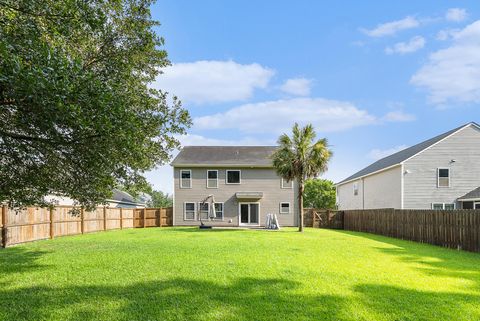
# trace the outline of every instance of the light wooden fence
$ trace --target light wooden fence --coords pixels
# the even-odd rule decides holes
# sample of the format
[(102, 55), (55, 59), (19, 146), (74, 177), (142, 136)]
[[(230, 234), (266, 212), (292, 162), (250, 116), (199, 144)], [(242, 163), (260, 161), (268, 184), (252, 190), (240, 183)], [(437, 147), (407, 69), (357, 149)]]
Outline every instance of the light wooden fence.
[(345, 230), (357, 231), (383, 235), (396, 238), (432, 244), (457, 249), (480, 252), (480, 210), (455, 210), (447, 211), (425, 210), (407, 210), (385, 209), (376, 209), (374, 210), (362, 210), (344, 211), (343, 217)]
[(305, 208), (304, 211), (304, 226), (311, 227), (322, 228), (339, 229), (343, 229), (343, 212), (341, 211), (325, 209), (321, 209)]
[(88, 211), (70, 206), (58, 206), (53, 208), (30, 207), (22, 209), (12, 209), (2, 205), (0, 221), (1, 231), (1, 245), (4, 247), (11, 245), (27, 242), (45, 239), (52, 239), (56, 237), (125, 228), (159, 226), (172, 226), (172, 208), (141, 209), (119, 208), (99, 207), (92, 211)]

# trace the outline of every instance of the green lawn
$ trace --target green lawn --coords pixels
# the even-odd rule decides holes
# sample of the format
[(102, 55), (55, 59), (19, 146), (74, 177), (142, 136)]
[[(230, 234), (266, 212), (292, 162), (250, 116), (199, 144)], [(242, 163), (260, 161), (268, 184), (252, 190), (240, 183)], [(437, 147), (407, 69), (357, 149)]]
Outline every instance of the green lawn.
[(289, 228), (279, 232), (255, 230), (224, 230), (202, 231), (192, 228), (153, 228), (105, 232), (31, 243), (0, 250), (0, 320), (44, 319), (71, 320), (99, 319), (132, 320), (423, 320), (480, 320), (480, 254), (469, 253), (366, 234), (331, 230), (309, 229), (302, 235)]

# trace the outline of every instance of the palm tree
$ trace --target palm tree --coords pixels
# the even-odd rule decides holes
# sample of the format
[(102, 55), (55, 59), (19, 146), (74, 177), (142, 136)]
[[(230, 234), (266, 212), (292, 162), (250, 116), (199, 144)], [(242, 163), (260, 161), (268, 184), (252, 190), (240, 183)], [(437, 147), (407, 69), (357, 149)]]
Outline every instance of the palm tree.
[(290, 137), (286, 134), (281, 135), (278, 140), (279, 147), (272, 156), (274, 166), (278, 175), (288, 181), (292, 181), (296, 180), (298, 184), (299, 226), (299, 232), (303, 232), (304, 219), (303, 210), (303, 202), (304, 184), (307, 179), (315, 177), (326, 171), (328, 162), (332, 155), (332, 151), (328, 147), (328, 142), (326, 138), (321, 139), (315, 142), (316, 134), (311, 123), (301, 129), (296, 122), (292, 130), (293, 135)]

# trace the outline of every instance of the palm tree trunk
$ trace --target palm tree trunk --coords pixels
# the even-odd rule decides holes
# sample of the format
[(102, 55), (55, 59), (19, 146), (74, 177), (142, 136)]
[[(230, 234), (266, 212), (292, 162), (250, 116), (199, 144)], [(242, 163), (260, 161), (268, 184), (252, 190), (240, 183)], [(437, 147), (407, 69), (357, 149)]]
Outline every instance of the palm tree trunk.
[(303, 232), (304, 220), (303, 202), (304, 184), (303, 180), (300, 180), (299, 183), (298, 195), (299, 203), (299, 232)]

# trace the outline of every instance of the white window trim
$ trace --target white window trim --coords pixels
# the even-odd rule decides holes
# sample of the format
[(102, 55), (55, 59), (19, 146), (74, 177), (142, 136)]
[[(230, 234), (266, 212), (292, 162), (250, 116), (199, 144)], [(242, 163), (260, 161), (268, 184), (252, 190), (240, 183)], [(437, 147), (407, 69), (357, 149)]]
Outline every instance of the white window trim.
[[(261, 204), (258, 202), (238, 202), (238, 218), (239, 226), (260, 226), (261, 218)], [(245, 223), (241, 223), (241, 205), (244, 204), (257, 204), (258, 206), (258, 224)], [(249, 218), (250, 216), (250, 206), (249, 208)]]
[(359, 186), (358, 182), (359, 181), (353, 183), (353, 196), (358, 196), (359, 194)]
[[(230, 185), (240, 185), (242, 180), (242, 175), (241, 170), (231, 169), (225, 171), (225, 184)], [(228, 180), (228, 172), (232, 172), (230, 171), (238, 171), (239, 173), (239, 183), (229, 183)]]
[(431, 203), (431, 209), (434, 209), (434, 205), (437, 204), (443, 205), (442, 206), (442, 210), (445, 210), (445, 205), (448, 204), (452, 204), (453, 206), (453, 210), (456, 210), (456, 203), (449, 203), (433, 202), (435, 203)]
[[(201, 216), (201, 210), (200, 205), (201, 207), (202, 202), (198, 202), (198, 206), (197, 211), (198, 215), (197, 216), (197, 220), (200, 220)], [(204, 220), (209, 220), (210, 218), (210, 203), (208, 202), (204, 203), (207, 205), (207, 218)], [(203, 218), (202, 219), (203, 221)]]
[[(279, 207), (280, 207), (279, 212), (281, 214), (290, 214), (291, 212), (291, 203), (289, 202), (280, 202)], [(282, 209), (282, 205), (284, 204), (288, 204), (288, 212), (283, 212)]]
[[(449, 188), (451, 184), (451, 169), (446, 167), (440, 167), (438, 168), (437, 169), (437, 188)], [(448, 170), (448, 186), (440, 186), (439, 183), (440, 178), (439, 174), (441, 169), (445, 169)]]
[[(197, 212), (196, 202), (184, 202), (184, 221), (195, 221), (196, 219), (196, 210)], [(193, 219), (187, 219), (186, 216), (186, 204), (188, 203), (193, 203), (194, 205), (194, 210), (193, 208), (194, 215)]]
[(477, 204), (480, 204), (480, 201), (473, 201), (473, 207), (474, 211), (476, 208), (475, 208)]
[[(222, 212), (221, 210), (222, 216), (220, 220), (219, 218), (215, 217), (214, 221), (224, 221), (224, 215), (225, 207), (224, 202), (215, 202), (215, 204), (222, 204)], [(217, 212), (215, 208), (215, 216)]]
[[(180, 180), (179, 185), (181, 189), (191, 189), (192, 187), (192, 170), (188, 169), (180, 169), (180, 173), (179, 180)], [(182, 172), (189, 172), (190, 174), (190, 187), (184, 187), (182, 184), (183, 181), (182, 176)]]
[(281, 188), (284, 189), (293, 189), (293, 181), (294, 180), (290, 181), (291, 186), (285, 186), (285, 184), (283, 184), (287, 181), (282, 177), (281, 178)]
[[(219, 185), (219, 175), (218, 170), (207, 170), (206, 173), (206, 188), (209, 189), (218, 189)], [(209, 178), (208, 173), (211, 172), (215, 172), (217, 173), (216, 177), (217, 175), (216, 182), (216, 187), (210, 187), (208, 186)]]

